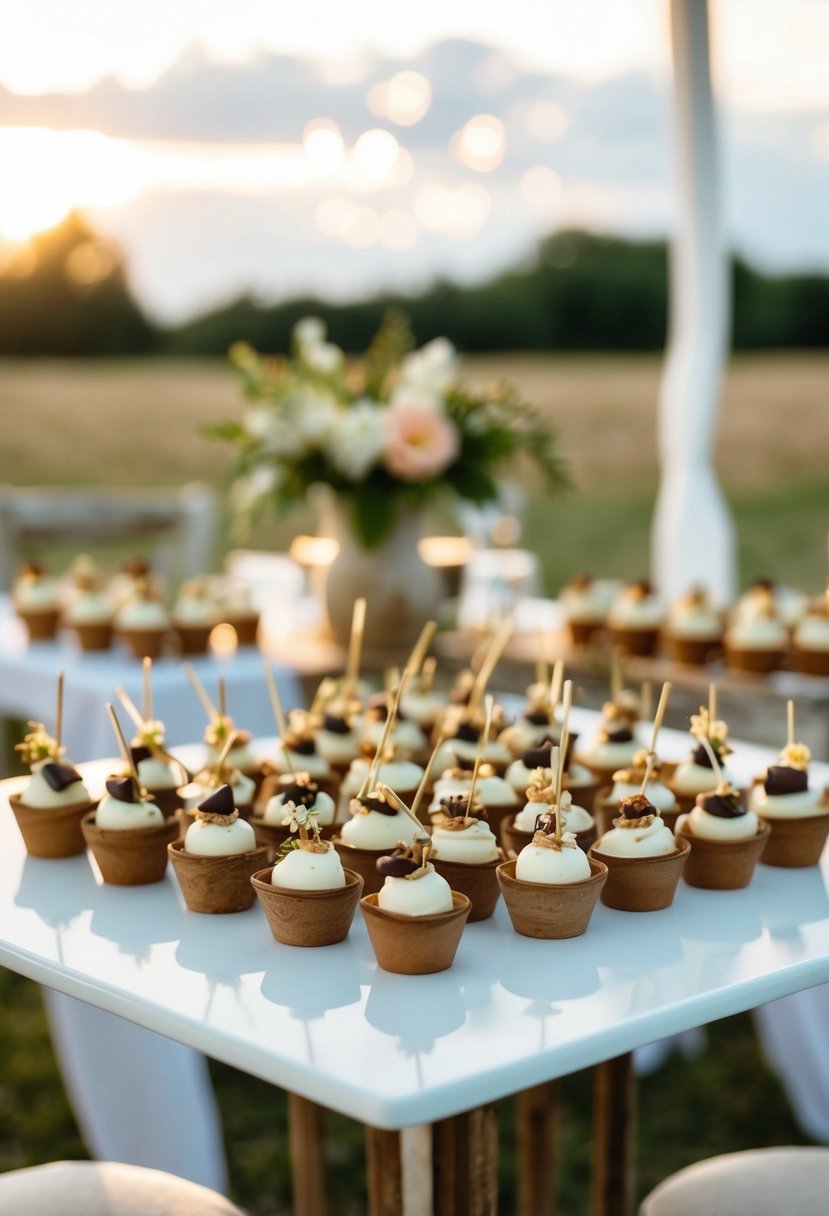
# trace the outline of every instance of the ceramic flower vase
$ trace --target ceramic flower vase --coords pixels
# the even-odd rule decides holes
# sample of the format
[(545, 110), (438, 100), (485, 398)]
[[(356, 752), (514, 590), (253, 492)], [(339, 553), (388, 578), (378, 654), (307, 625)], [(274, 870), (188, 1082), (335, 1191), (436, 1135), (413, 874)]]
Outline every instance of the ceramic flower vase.
[(435, 617), (444, 594), (443, 583), (437, 570), (423, 562), (418, 551), (418, 542), (423, 534), (424, 519), (422, 511), (398, 506), (393, 529), (387, 538), (375, 547), (366, 548), (351, 528), (346, 502), (333, 501), (325, 508), (320, 533), (335, 537), (339, 545), (338, 553), (329, 569), (325, 587), (325, 607), (332, 636), (344, 647), (349, 642), (354, 601), (361, 596), (366, 597), (366, 625), (363, 653), (367, 662), (385, 665), (387, 661), (398, 660), (416, 640), (424, 622)]

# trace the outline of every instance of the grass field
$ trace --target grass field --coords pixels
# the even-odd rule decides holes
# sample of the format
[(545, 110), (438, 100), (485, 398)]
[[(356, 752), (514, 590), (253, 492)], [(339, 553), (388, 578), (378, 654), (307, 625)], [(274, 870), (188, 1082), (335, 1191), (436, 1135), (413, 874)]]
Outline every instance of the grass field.
[[(228, 452), (200, 435), (200, 424), (234, 416), (240, 404), (231, 375), (222, 362), (145, 360), (136, 362), (0, 362), (2, 425), (0, 481), (24, 484), (170, 486), (195, 477), (222, 485)], [(635, 577), (648, 569), (648, 527), (657, 486), (656, 416), (661, 364), (656, 357), (514, 355), (469, 360), (468, 371), (474, 380), (507, 378), (547, 412), (559, 430), (562, 450), (570, 462), (576, 489), (567, 499), (551, 503), (534, 497), (527, 509), (525, 540), (542, 554), (548, 587), (553, 590), (577, 568)], [(817, 592), (825, 578), (829, 493), (826, 465), (829, 445), (829, 355), (774, 353), (734, 359), (725, 382), (717, 447), (717, 464), (737, 522), (743, 581), (763, 571)], [(281, 525), (264, 526), (252, 540), (254, 545), (284, 544), (293, 532), (313, 526), (311, 518), (295, 516)]]
[[(0, 481), (24, 484), (171, 486), (196, 477), (221, 486), (227, 453), (199, 436), (200, 424), (233, 415), (239, 404), (231, 379), (221, 362), (149, 362), (103, 363), (0, 363)], [(633, 576), (647, 569), (648, 525), (657, 483), (655, 424), (660, 366), (655, 358), (513, 356), (470, 361), (474, 378), (504, 377), (515, 382), (555, 420), (577, 484), (571, 498), (557, 504), (534, 499), (527, 510), (525, 541), (543, 553), (548, 586), (553, 589), (576, 568)], [(829, 356), (776, 354), (736, 359), (725, 382), (717, 462), (739, 526), (743, 579), (763, 571), (817, 591), (825, 578), (829, 483), (826, 472), (829, 431)], [(639, 1146), (640, 1192), (691, 1160), (744, 1147), (804, 1142), (779, 1089), (760, 1059), (748, 1014), (710, 1027), (710, 1049), (694, 1064), (675, 1057), (662, 1072), (642, 1082)], [(85, 1154), (57, 1076), (36, 985), (0, 970), (0, 1170)], [(285, 1095), (228, 1067), (212, 1065), (224, 1121), (234, 1196), (256, 1216), (282, 1216), (290, 1207)], [(562, 1087), (560, 1216), (581, 1216), (587, 1209), (590, 1101), (589, 1076), (583, 1073), (564, 1080)], [(329, 1158), (332, 1216), (355, 1216), (364, 1211), (360, 1128), (346, 1119), (332, 1118)], [(501, 1216), (511, 1213), (515, 1163), (509, 1148), (510, 1103), (502, 1105)], [(275, 544), (312, 522), (307, 518), (261, 529), (253, 544)]]

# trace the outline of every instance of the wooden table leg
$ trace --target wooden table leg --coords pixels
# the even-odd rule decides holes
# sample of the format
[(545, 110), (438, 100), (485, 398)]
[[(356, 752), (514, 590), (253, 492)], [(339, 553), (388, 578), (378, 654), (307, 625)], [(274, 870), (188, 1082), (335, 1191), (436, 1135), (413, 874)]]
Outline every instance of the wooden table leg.
[(522, 1091), (515, 1099), (516, 1142), (517, 1216), (550, 1216), (554, 1209), (556, 1182), (556, 1139), (558, 1116), (557, 1083), (553, 1081)]
[(595, 1066), (594, 1075), (594, 1143), (592, 1216), (629, 1216), (635, 1190), (636, 1086), (632, 1052)]
[(497, 1112), (494, 1103), (433, 1124), (434, 1216), (496, 1216), (498, 1201), (498, 1133)]
[(289, 1137), (293, 1185), (293, 1216), (325, 1216), (327, 1209), (324, 1153), (325, 1109), (299, 1095), (288, 1093)]
[(368, 1199), (368, 1216), (399, 1216), (403, 1208), (402, 1169), (400, 1133), (366, 1126), (365, 1131), (367, 1183)]

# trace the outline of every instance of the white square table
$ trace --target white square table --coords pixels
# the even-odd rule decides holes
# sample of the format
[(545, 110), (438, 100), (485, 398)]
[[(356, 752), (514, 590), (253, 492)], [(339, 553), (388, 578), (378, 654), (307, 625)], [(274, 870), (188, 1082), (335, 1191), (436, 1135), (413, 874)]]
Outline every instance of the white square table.
[[(698, 891), (681, 883), (671, 909), (637, 916), (598, 906), (586, 936), (568, 941), (541, 942), (514, 934), (502, 902), (491, 920), (466, 927), (454, 966), (441, 975), (398, 977), (377, 968), (359, 912), (346, 942), (322, 950), (296, 949), (274, 943), (258, 905), (241, 915), (206, 917), (186, 911), (172, 873), (155, 886), (125, 889), (104, 886), (93, 861), (87, 855), (58, 862), (27, 858), (6, 801), (20, 782), (3, 782), (0, 815), (0, 962), (26, 976), (141, 1024), (311, 1100), (383, 1130), (438, 1121), (625, 1053), (642, 1044), (829, 980), (829, 858), (811, 869), (789, 870), (760, 866), (749, 889), (733, 892)], [(741, 777), (757, 774), (772, 757), (768, 750), (737, 743), (729, 763)], [(687, 751), (687, 735), (665, 730), (660, 749), (668, 759)], [(574, 726), (589, 729), (597, 715), (574, 710)], [(99, 788), (108, 765), (82, 766)], [(813, 764), (812, 780), (829, 784), (829, 765)], [(193, 761), (193, 749), (179, 749), (182, 759)]]

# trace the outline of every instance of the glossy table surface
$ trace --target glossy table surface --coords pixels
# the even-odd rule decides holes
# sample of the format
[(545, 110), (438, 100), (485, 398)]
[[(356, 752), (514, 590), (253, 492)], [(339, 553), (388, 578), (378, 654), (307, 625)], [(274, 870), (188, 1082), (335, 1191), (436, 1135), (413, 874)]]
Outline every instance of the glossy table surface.
[[(186, 911), (172, 872), (159, 885), (129, 889), (104, 886), (90, 856), (47, 862), (28, 858), (6, 800), (20, 781), (0, 785), (0, 964), (151, 1028), (290, 1090), (376, 1126), (394, 1128), (440, 1118), (620, 1054), (651, 1040), (829, 980), (829, 852), (820, 867), (791, 871), (759, 866), (752, 887), (739, 892), (708, 892), (681, 885), (672, 909), (638, 916), (598, 907), (585, 937), (562, 942), (538, 942), (515, 935), (501, 902), (492, 921), (467, 926), (452, 970), (434, 976), (406, 977), (384, 973), (375, 962), (359, 912), (346, 942), (320, 950), (293, 949), (273, 942), (258, 904), (241, 915), (207, 917)], [(741, 776), (759, 772), (771, 753), (737, 743), (730, 764)], [(667, 760), (687, 752), (687, 736), (665, 730), (660, 749)], [(829, 766), (812, 764), (812, 781), (827, 785)], [(85, 766), (91, 782), (101, 784), (107, 764)], [(588, 731), (596, 716), (582, 710), (576, 724)], [(193, 763), (198, 749), (178, 750)]]

